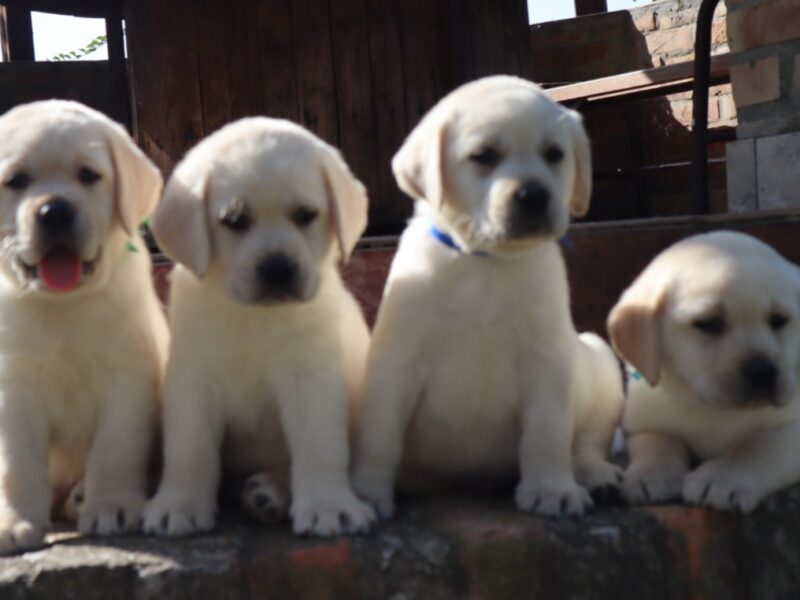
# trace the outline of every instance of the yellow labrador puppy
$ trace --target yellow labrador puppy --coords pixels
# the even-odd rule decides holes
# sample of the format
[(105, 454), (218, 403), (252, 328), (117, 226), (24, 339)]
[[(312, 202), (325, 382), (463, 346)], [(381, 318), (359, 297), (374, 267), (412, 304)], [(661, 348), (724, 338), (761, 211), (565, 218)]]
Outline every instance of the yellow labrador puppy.
[(494, 76), (466, 84), (443, 99), (422, 120), (393, 159), (393, 169), (400, 188), (417, 200), (415, 214), (402, 236), (385, 289), (370, 348), (364, 406), (354, 470), (355, 489), (385, 517), (393, 512), (393, 484), (401, 461), (413, 472), (453, 478), (520, 476), (515, 498), (519, 509), (543, 515), (579, 515), (593, 504), (588, 490), (618, 484), (619, 469), (606, 460), (612, 436), (621, 414), (623, 395), (620, 367), (610, 348), (597, 335), (577, 335), (571, 319), (566, 271), (558, 241), (567, 229), (570, 212), (580, 216), (588, 210), (591, 184), (590, 148), (579, 115), (551, 101), (536, 85), (516, 77)]
[[(750, 512), (765, 496), (800, 479), (800, 395), (797, 388), (800, 371), (800, 271), (771, 248), (750, 236), (732, 232), (719, 232), (695, 236), (679, 242), (659, 255), (629, 288), (609, 316), (609, 329), (616, 348), (645, 378), (632, 383), (624, 417), (630, 460), (623, 487), (624, 496), (633, 503), (661, 502), (682, 497), (690, 503)], [(692, 460), (700, 463), (691, 471)]]
[(356, 402), (370, 335), (357, 303), (343, 285), (335, 263), (348, 258), (366, 224), (367, 198), (363, 185), (354, 178), (337, 151), (301, 127), (284, 120), (252, 117), (227, 125), (193, 148), (173, 173), (154, 219), (154, 232), (163, 250), (178, 263), (172, 277), (170, 316), (173, 336), (165, 386), (165, 470), (159, 491), (146, 510), (145, 529), (152, 533), (177, 536), (210, 529), (215, 523), (216, 495), (222, 469), (251, 476), (245, 485), (244, 506), (264, 521), (282, 516), (290, 495), (294, 532), (324, 535), (364, 531), (375, 517), (370, 507), (355, 498), (348, 481), (348, 405)]
[(155, 206), (163, 183), (158, 170), (136, 147), (124, 129), (101, 114), (75, 102), (47, 101), (18, 106), (0, 118), (0, 219), (2, 246), (0, 257), (0, 489), (0, 553), (6, 554), (38, 546), (48, 528), (53, 489), (65, 489), (86, 477), (78, 523), (81, 532), (108, 535), (138, 528), (145, 499), (146, 464), (156, 422), (158, 389), (167, 347), (167, 327), (151, 281), (149, 254), (136, 229)]

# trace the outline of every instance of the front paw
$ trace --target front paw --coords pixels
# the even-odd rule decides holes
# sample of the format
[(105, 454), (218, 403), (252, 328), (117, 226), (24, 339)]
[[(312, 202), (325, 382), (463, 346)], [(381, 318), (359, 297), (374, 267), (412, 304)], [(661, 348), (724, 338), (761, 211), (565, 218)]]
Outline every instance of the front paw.
[(593, 502), (587, 490), (575, 483), (566, 483), (559, 485), (524, 485), (520, 483), (517, 488), (515, 497), (518, 508), (525, 512), (530, 512), (543, 517), (581, 517), (585, 512), (593, 507)]
[(45, 534), (50, 525), (45, 522), (37, 522), (23, 518), (11, 512), (0, 514), (0, 556), (10, 555), (38, 548), (43, 545)]
[(394, 513), (393, 488), (391, 481), (386, 482), (355, 475), (352, 479), (352, 486), (357, 496), (371, 505), (381, 519), (388, 519), (392, 517)]
[(623, 473), (620, 467), (606, 460), (600, 458), (575, 464), (575, 478), (579, 485), (588, 490), (594, 501), (600, 504), (614, 504), (619, 502), (620, 494), (620, 486), (623, 479)]
[(296, 493), (292, 504), (291, 511), (294, 534), (303, 535), (311, 534), (326, 537), (340, 535), (344, 533), (351, 534), (366, 533), (377, 517), (371, 506), (361, 501), (348, 489), (319, 488)]
[(142, 508), (145, 502), (145, 496), (141, 493), (127, 493), (115, 495), (107, 495), (100, 497), (86, 497), (79, 507), (78, 529), (82, 534), (108, 536), (139, 531), (141, 527)]
[(215, 525), (216, 506), (213, 498), (202, 498), (190, 494), (163, 492), (159, 492), (144, 508), (144, 531), (148, 534), (174, 537), (178, 537), (210, 531)]
[(710, 506), (720, 510), (729, 510), (747, 513), (753, 510), (765, 496), (765, 492), (754, 480), (753, 474), (728, 463), (721, 459), (707, 461), (686, 476), (683, 486), (683, 497), (690, 504)]
[(625, 500), (631, 504), (655, 504), (666, 503), (681, 499), (684, 480), (687, 472), (684, 467), (674, 468), (663, 464), (645, 468), (632, 467), (625, 472), (622, 488), (622, 493)]

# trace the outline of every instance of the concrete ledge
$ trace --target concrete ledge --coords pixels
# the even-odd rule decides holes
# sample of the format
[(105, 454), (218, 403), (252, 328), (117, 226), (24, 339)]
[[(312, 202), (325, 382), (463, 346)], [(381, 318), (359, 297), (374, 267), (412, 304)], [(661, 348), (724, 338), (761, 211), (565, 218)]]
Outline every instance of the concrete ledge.
[(37, 598), (95, 600), (120, 599), (315, 598), (447, 599), (452, 598), (606, 598), (623, 599), (700, 598), (709, 600), (797, 598), (800, 594), (800, 485), (767, 501), (753, 515), (743, 516), (681, 506), (601, 509), (580, 521), (546, 521), (516, 512), (509, 497), (441, 498), (401, 504), (399, 517), (366, 537), (326, 540), (294, 538), (286, 524), (272, 527), (250, 526), (237, 515), (228, 515), (215, 534), (188, 539), (170, 540), (136, 537), (103, 540), (66, 533), (51, 534), (47, 549), (0, 560), (0, 596), (3, 600)]

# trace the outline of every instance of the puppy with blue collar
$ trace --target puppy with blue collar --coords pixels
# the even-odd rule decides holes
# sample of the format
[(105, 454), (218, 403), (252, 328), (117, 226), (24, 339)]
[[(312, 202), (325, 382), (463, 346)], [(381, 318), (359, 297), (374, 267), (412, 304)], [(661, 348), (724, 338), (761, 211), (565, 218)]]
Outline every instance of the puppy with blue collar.
[(440, 101), (415, 128), (393, 160), (393, 170), (401, 189), (416, 200), (415, 214), (403, 234), (386, 285), (371, 344), (353, 476), (354, 489), (386, 518), (392, 514), (394, 485), (399, 472), (405, 480), (488, 481), (518, 478), (516, 502), (519, 509), (546, 516), (579, 516), (592, 506), (590, 491), (619, 485), (620, 471), (607, 460), (613, 432), (621, 416), (624, 396), (617, 359), (606, 343), (593, 334), (578, 335), (571, 319), (566, 271), (558, 241), (567, 230), (570, 215), (584, 215), (589, 207), (591, 180), (590, 147), (578, 114), (551, 101), (537, 85), (515, 77), (493, 76), (464, 85)]

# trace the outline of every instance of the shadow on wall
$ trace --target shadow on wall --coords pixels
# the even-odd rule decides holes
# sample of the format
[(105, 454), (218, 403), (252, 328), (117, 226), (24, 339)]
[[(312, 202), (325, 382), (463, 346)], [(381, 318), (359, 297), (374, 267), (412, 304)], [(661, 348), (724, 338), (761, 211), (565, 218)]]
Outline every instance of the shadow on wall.
[[(690, 214), (692, 210), (690, 169), (691, 145), (691, 91), (665, 97), (622, 99), (600, 105), (574, 105), (583, 115), (592, 142), (595, 176), (592, 208), (585, 220), (596, 221)], [(668, 0), (630, 11), (621, 11), (535, 25), (530, 28), (533, 79), (546, 87), (569, 84), (693, 59), (694, 25), (700, 0)], [(727, 85), (712, 87), (710, 93), (709, 119), (711, 127), (736, 125), (730, 89)], [(709, 170), (712, 212), (725, 211), (725, 163), (712, 162)], [(717, 11), (713, 39), (715, 53), (726, 49), (724, 10), (722, 5)], [(708, 149), (712, 161), (724, 156), (724, 146), (716, 143)]]

